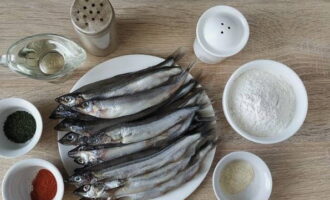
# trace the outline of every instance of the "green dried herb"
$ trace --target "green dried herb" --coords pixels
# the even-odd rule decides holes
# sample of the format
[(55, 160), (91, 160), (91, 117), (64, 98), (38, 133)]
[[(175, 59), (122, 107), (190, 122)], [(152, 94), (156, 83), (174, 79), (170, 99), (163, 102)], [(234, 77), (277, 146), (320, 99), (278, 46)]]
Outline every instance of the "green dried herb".
[(27, 112), (23, 111), (16, 111), (7, 117), (6, 121), (5, 121), (3, 129), (4, 129), (4, 132), (8, 139), (16, 143), (24, 143), (32, 138), (35, 133), (36, 129), (36, 122), (33, 116)]

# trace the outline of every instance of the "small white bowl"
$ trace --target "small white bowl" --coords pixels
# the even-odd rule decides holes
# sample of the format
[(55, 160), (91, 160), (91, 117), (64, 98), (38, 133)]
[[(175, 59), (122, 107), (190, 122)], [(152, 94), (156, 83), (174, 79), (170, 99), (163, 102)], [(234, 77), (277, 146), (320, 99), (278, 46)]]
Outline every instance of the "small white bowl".
[[(302, 81), (296, 73), (292, 69), (285, 65), (281, 63), (275, 61), (269, 60), (256, 60), (247, 63), (242, 66), (235, 71), (228, 80), (223, 93), (223, 99), (222, 101), (224, 113), (227, 120), (233, 129), (242, 136), (249, 140), (257, 143), (266, 144), (271, 144), (280, 142), (285, 140), (289, 138), (295, 134), (299, 130), (303, 123), (306, 117), (308, 108), (308, 99), (306, 90), (304, 85)], [(239, 76), (245, 72), (252, 69), (259, 69), (271, 73), (279, 75), (284, 78), (292, 87), (296, 98), (295, 112), (291, 121), (285, 130), (278, 134), (274, 136), (270, 137), (258, 137), (251, 134), (240, 128), (234, 119), (232, 115), (231, 111), (229, 107), (230, 97), (231, 90), (234, 83)]]
[(3, 200), (25, 200), (30, 199), (30, 194), (33, 188), (32, 183), (36, 176), (39, 170), (46, 169), (50, 171), (54, 176), (56, 180), (57, 184), (57, 192), (53, 200), (62, 200), (64, 192), (64, 185), (63, 178), (61, 174), (57, 168), (51, 163), (45, 160), (39, 159), (27, 159), (18, 162), (11, 167), (7, 172), (3, 180), (2, 185), (2, 196)]
[[(0, 100), (0, 156), (3, 157), (12, 158), (20, 156), (25, 154), (31, 150), (38, 142), (41, 136), (43, 125), (41, 116), (37, 108), (31, 103), (23, 99), (17, 98), (8, 98)], [(25, 111), (31, 114), (34, 118), (36, 122), (36, 130), (34, 136), (28, 141), (24, 143), (15, 143), (9, 140), (4, 133), (3, 128), (5, 121), (9, 115), (17, 111)]]
[[(227, 155), (220, 160), (217, 165), (213, 174), (213, 188), (216, 196), (218, 200), (268, 200), (271, 194), (272, 188), (272, 177), (270, 171), (268, 167), (262, 159), (255, 155), (251, 153), (247, 152), (234, 152)], [(237, 194), (231, 195), (224, 193), (220, 185), (220, 179), (222, 171), (226, 165), (233, 161), (237, 160), (241, 160), (246, 162), (250, 164), (254, 171), (254, 177), (252, 182), (241, 192)]]
[(34, 159), (28, 159), (20, 161), (12, 166), (7, 172), (2, 182), (2, 198), (5, 200), (25, 200), (30, 199), (30, 194), (33, 188), (32, 183), (36, 176), (40, 169), (46, 169), (50, 171), (54, 176), (56, 180), (57, 186), (57, 191), (55, 196), (53, 200), (60, 200), (63, 198), (64, 190), (64, 185), (63, 178), (59, 170), (51, 163), (45, 160), (33, 158)]

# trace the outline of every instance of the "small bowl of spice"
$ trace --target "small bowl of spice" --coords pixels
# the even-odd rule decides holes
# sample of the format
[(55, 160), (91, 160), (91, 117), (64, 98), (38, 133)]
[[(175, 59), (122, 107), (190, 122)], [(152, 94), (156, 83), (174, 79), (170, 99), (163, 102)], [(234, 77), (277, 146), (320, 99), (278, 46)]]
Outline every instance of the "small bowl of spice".
[(19, 162), (13, 165), (7, 172), (3, 180), (2, 187), (2, 196), (4, 200), (25, 200), (29, 199), (34, 200), (62, 200), (64, 192), (64, 185), (63, 178), (61, 174), (57, 168), (51, 163), (45, 160), (39, 159), (27, 159)]
[(268, 200), (271, 194), (272, 188), (272, 179), (270, 171), (268, 167), (262, 159), (255, 155), (251, 153), (247, 152), (234, 152), (227, 155), (220, 160), (217, 165), (213, 174), (213, 188), (215, 193), (218, 200)]
[(10, 158), (17, 157), (25, 154), (31, 150), (38, 142), (41, 136), (42, 130), (42, 119), (40, 114), (37, 108), (31, 103), (23, 99), (15, 98), (0, 99), (0, 156)]

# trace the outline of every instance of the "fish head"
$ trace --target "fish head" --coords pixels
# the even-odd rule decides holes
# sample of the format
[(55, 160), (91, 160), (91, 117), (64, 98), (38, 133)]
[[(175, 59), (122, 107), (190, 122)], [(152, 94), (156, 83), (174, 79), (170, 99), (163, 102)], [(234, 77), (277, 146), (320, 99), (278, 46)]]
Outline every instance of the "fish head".
[(82, 165), (95, 164), (100, 163), (98, 159), (96, 154), (92, 151), (93, 152), (85, 152), (81, 154), (80, 155), (80, 156), (75, 158), (74, 161), (75, 162), (78, 164)]
[(80, 156), (82, 152), (87, 150), (87, 149), (86, 145), (80, 145), (76, 147), (68, 152), (68, 156), (72, 158), (75, 158)]
[(68, 152), (68, 156), (75, 159), (73, 160), (78, 164), (82, 165), (86, 165), (90, 163), (96, 163), (97, 161), (97, 153), (98, 152), (94, 151), (85, 145), (81, 145)]
[(69, 177), (68, 182), (73, 184), (77, 186), (80, 186), (93, 183), (97, 181), (90, 172), (82, 172), (84, 173), (75, 174)]
[(66, 115), (67, 110), (66, 110), (64, 105), (60, 104), (51, 114), (49, 118), (52, 119), (56, 119), (61, 118), (61, 117)]
[(61, 104), (68, 106), (71, 106), (69, 107), (82, 103), (83, 101), (83, 99), (80, 94), (71, 93), (64, 95), (57, 98), (54, 100)]
[(81, 141), (83, 136), (82, 136), (79, 134), (72, 132), (70, 132), (66, 134), (59, 140), (59, 143), (66, 145), (78, 145)]
[(55, 126), (55, 130), (62, 131), (70, 131), (78, 133), (83, 133), (85, 127), (83, 122), (78, 120), (69, 119), (65, 119), (60, 122), (60, 123)]
[(73, 122), (74, 121), (67, 119), (62, 120), (59, 124), (58, 123), (55, 127), (55, 130), (62, 131), (70, 131), (70, 127)]
[(84, 197), (91, 198), (106, 198), (109, 196), (105, 190), (105, 185), (102, 183), (97, 182), (97, 183), (92, 184), (84, 185), (78, 188), (74, 191), (74, 194)]
[(69, 127), (72, 132), (81, 133), (85, 133), (84, 128), (85, 127), (84, 124), (79, 121), (77, 121), (75, 122), (70, 124), (70, 127)]
[(98, 111), (98, 107), (93, 105), (95, 105), (95, 102), (91, 100), (92, 101), (86, 101), (78, 105), (73, 107), (73, 109), (78, 111), (79, 112), (86, 114), (88, 114), (92, 115), (96, 113)]

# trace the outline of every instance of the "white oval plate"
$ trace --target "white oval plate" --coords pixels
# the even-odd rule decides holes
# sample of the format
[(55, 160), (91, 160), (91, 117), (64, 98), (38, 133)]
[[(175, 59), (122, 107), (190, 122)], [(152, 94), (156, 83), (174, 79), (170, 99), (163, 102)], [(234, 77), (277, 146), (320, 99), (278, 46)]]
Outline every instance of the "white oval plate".
[[(114, 58), (104, 62), (98, 65), (89, 71), (82, 77), (78, 80), (71, 90), (71, 92), (87, 84), (104, 79), (112, 77), (119, 74), (136, 71), (159, 63), (165, 59), (154, 56), (148, 55), (136, 54), (134, 55), (127, 55)], [(201, 169), (197, 175), (191, 180), (173, 191), (169, 192), (162, 196), (154, 199), (155, 200), (183, 200), (189, 196), (201, 183), (205, 178), (211, 166), (215, 153), (215, 148), (207, 156), (204, 160)], [(58, 143), (59, 151), (60, 156), (63, 163), (64, 167), (69, 175), (73, 174), (74, 169), (82, 166), (75, 163), (72, 158), (68, 157), (68, 152), (76, 146), (66, 146)], [(65, 132), (58, 132), (58, 139), (64, 136)], [(214, 115), (214, 111), (212, 107), (210, 107), (210, 115)], [(208, 97), (205, 95), (206, 100), (210, 101)]]

